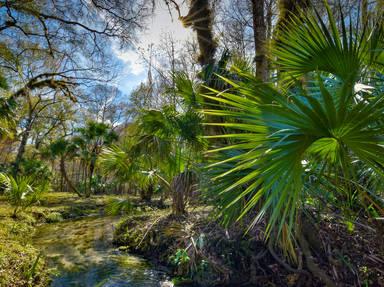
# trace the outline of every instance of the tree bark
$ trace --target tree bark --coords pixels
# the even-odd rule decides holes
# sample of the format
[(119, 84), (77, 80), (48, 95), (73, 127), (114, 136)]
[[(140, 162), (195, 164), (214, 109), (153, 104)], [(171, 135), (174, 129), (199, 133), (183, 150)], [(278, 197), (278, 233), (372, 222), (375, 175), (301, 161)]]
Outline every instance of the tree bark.
[(25, 151), (26, 146), (32, 127), (32, 117), (30, 116), (27, 120), (26, 127), (23, 133), (22, 132), (22, 136), (20, 144), (18, 150), (13, 166), (13, 175), (15, 176), (18, 174), (20, 166), (20, 164), (23, 158)]
[(92, 180), (94, 172), (95, 166), (95, 160), (91, 159), (90, 164), (89, 173), (88, 177), (89, 183), (86, 190), (86, 197), (90, 197), (90, 196), (92, 192)]
[(172, 211), (175, 216), (180, 216), (186, 213), (184, 199), (185, 185), (183, 182), (184, 180), (182, 174), (180, 174), (175, 177), (174, 178), (171, 185), (172, 191)]
[(253, 27), (254, 33), (255, 51), (256, 73), (256, 77), (263, 81), (268, 81), (268, 68), (266, 54), (266, 27), (264, 13), (264, 0), (252, 0)]
[(80, 197), (82, 197), (82, 195), (76, 188), (68, 177), (68, 176), (66, 172), (65, 165), (65, 161), (63, 155), (60, 159), (60, 170), (66, 182), (70, 189), (74, 192)]
[(175, 216), (180, 216), (186, 213), (186, 204), (189, 196), (190, 196), (195, 179), (195, 173), (188, 171), (184, 171), (178, 175), (173, 178), (171, 186), (172, 196), (172, 211)]
[(277, 24), (276, 31), (279, 32), (279, 31), (285, 23), (289, 22), (290, 20), (291, 15), (295, 15), (297, 16), (301, 9), (305, 9), (306, 8), (310, 5), (310, 1), (308, 0), (280, 0), (279, 3), (279, 16)]
[(208, 0), (192, 0), (190, 2), (188, 14), (185, 16), (181, 16), (179, 17), (185, 27), (191, 27), (196, 32), (200, 53), (198, 60), (202, 67), (203, 66), (210, 65), (214, 63), (214, 57), (217, 45), (213, 35), (212, 24), (212, 12)]

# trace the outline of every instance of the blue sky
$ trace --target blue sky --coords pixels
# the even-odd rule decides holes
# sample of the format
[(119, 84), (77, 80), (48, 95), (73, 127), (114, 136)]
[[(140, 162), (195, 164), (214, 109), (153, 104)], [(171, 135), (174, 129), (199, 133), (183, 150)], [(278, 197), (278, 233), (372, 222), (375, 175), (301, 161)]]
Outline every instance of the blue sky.
[[(153, 15), (147, 24), (148, 29), (140, 34), (138, 38), (140, 42), (136, 44), (134, 48), (123, 50), (119, 50), (116, 45), (112, 47), (113, 53), (119, 60), (123, 67), (116, 83), (117, 87), (126, 94), (130, 95), (130, 92), (142, 82), (146, 80), (147, 72), (147, 66), (141, 55), (137, 49), (146, 50), (152, 44), (156, 47), (160, 42), (164, 34), (171, 33), (175, 40), (182, 42), (193, 36), (192, 30), (184, 28), (179, 20), (176, 11), (172, 8), (172, 17), (169, 13), (169, 11), (163, 2), (159, 1)], [(182, 5), (181, 11), (184, 16), (187, 12), (186, 7)]]

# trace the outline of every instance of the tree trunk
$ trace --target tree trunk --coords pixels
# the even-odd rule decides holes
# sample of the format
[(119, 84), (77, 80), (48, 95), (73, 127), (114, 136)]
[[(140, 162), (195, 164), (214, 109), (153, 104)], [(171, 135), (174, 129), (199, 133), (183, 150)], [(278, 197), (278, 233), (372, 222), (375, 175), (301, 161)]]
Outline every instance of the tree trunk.
[(60, 174), (60, 192), (63, 192), (64, 182), (63, 174), (61, 172)]
[(13, 166), (13, 176), (15, 176), (18, 174), (20, 166), (20, 164), (23, 158), (25, 151), (26, 146), (32, 127), (32, 117), (29, 117), (27, 120), (26, 128), (22, 134), (22, 136), (20, 144), (18, 150)]
[(185, 207), (184, 196), (184, 187), (183, 178), (182, 174), (180, 174), (174, 178), (172, 182), (171, 189), (172, 187), (172, 213), (176, 216), (180, 216), (186, 213)]
[(290, 21), (290, 19), (291, 15), (295, 15), (297, 16), (301, 9), (305, 9), (309, 6), (310, 2), (309, 0), (280, 0), (279, 3), (279, 16), (276, 29), (277, 33), (279, 32), (279, 31), (285, 23)]
[(189, 171), (184, 171), (184, 172), (174, 177), (171, 184), (172, 196), (172, 211), (175, 216), (180, 216), (186, 213), (186, 204), (189, 196), (192, 190), (193, 184), (195, 181), (195, 177), (193, 173)]
[(203, 66), (210, 65), (214, 63), (214, 57), (217, 45), (213, 35), (212, 24), (212, 12), (208, 0), (195, 0), (190, 2), (189, 10), (187, 16), (180, 16), (180, 19), (185, 27), (191, 27), (196, 32), (200, 53), (198, 61)]
[(146, 202), (151, 202), (154, 191), (154, 187), (152, 184), (147, 187), (149, 188), (144, 189), (143, 188), (140, 192), (141, 199)]
[(60, 160), (60, 168), (62, 175), (66, 182), (69, 188), (74, 192), (80, 197), (82, 197), (82, 195), (76, 188), (68, 177), (66, 171), (65, 166), (65, 162), (64, 157), (61, 157)]
[(89, 172), (88, 177), (89, 184), (88, 185), (86, 188), (86, 197), (90, 197), (90, 196), (92, 192), (92, 180), (94, 172), (95, 166), (95, 160), (91, 159), (90, 164)]
[(254, 33), (255, 51), (256, 73), (256, 77), (263, 81), (268, 81), (268, 68), (266, 54), (266, 27), (264, 13), (264, 0), (252, 0), (253, 27)]

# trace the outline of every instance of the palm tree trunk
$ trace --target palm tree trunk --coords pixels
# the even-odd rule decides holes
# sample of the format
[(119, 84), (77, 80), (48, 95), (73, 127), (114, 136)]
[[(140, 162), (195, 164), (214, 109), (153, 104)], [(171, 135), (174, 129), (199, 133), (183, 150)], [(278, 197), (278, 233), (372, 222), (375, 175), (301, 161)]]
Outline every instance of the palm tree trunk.
[(172, 211), (175, 216), (180, 216), (186, 213), (186, 204), (192, 190), (193, 184), (195, 181), (195, 176), (192, 172), (188, 171), (184, 171), (178, 175), (173, 178), (171, 186), (172, 196)]
[(266, 40), (266, 27), (264, 13), (264, 0), (252, 0), (253, 27), (254, 33), (255, 51), (256, 73), (256, 77), (263, 81), (267, 81), (268, 77), (268, 68), (266, 54), (266, 46), (265, 48)]
[(182, 174), (180, 174), (173, 179), (171, 187), (172, 187), (172, 211), (175, 216), (180, 216), (186, 213), (184, 199), (184, 186), (183, 181)]

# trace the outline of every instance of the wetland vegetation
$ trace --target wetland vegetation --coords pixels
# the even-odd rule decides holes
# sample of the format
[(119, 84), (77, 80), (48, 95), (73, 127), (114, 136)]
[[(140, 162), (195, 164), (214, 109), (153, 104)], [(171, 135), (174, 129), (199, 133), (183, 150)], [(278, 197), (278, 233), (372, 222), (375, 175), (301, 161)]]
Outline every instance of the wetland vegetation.
[(123, 0), (0, 0), (0, 286), (15, 287), (82, 286), (86, 287), (263, 286), (384, 286), (384, 74), (384, 2), (380, 0), (329, 0), (319, 1), (297, 0)]

